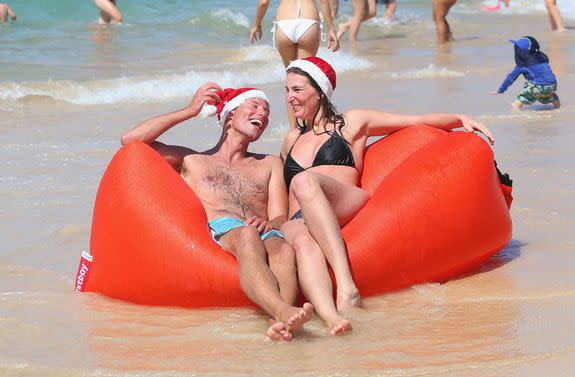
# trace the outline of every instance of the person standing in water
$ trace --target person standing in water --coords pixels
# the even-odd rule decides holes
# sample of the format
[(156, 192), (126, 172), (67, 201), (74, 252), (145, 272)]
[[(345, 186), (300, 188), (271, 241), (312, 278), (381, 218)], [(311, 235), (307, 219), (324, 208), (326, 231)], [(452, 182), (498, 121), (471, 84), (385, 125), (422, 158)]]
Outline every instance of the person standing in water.
[[(336, 35), (330, 8), (330, 0), (318, 0), (319, 12), (314, 0), (280, 0), (272, 30), (273, 49), (277, 48), (285, 68), (291, 61), (312, 56), (316, 56), (321, 40), (326, 41), (326, 37), (324, 27), (327, 27), (327, 48), (335, 52), (339, 49), (339, 40)], [(252, 44), (262, 38), (262, 21), (269, 5), (270, 0), (259, 0), (254, 24), (250, 32), (250, 40)], [(292, 109), (288, 107), (290, 129), (296, 128), (296, 124)]]
[(103, 24), (107, 24), (112, 23), (114, 24), (121, 23), (123, 19), (122, 13), (119, 10), (116, 5), (116, 0), (94, 0), (95, 5), (100, 9), (100, 14), (99, 18), (98, 23)]
[[(436, 31), (438, 44), (442, 45), (453, 41), (452, 33), (449, 25), (446, 19), (448, 13), (451, 8), (458, 0), (433, 0), (433, 19), (436, 27)], [(506, 5), (508, 5), (510, 0), (500, 0)]]
[(545, 5), (547, 9), (551, 30), (561, 32), (566, 30), (564, 24), (563, 19), (559, 10), (556, 3), (556, 0), (545, 0)]

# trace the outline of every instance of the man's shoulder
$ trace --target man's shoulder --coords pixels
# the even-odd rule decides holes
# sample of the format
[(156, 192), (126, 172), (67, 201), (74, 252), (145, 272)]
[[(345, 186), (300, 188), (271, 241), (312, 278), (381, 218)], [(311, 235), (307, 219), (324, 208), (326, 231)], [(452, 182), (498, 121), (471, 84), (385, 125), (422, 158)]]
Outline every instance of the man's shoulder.
[(273, 165), (274, 164), (281, 163), (281, 159), (279, 156), (271, 154), (255, 153), (251, 153), (251, 152), (247, 155), (255, 160), (256, 164), (257, 163)]

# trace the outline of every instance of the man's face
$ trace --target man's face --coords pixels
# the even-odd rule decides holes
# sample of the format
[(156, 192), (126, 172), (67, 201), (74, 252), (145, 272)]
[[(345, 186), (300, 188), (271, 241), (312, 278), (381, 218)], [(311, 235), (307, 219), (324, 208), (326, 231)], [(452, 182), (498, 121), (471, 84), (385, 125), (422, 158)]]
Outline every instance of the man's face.
[(231, 112), (229, 123), (233, 129), (246, 136), (250, 141), (254, 141), (258, 139), (269, 124), (269, 105), (265, 100), (257, 98), (247, 100), (242, 104)]

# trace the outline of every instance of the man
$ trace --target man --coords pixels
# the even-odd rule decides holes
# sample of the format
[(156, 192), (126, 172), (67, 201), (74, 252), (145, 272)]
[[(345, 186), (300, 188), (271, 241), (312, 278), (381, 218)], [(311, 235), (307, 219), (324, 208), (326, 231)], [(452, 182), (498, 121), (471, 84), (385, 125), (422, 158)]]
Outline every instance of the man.
[[(294, 251), (284, 240), (278, 229), (287, 217), (287, 193), (283, 177), (283, 165), (279, 157), (247, 152), (249, 144), (259, 138), (269, 124), (269, 108), (267, 98), (263, 92), (250, 88), (224, 90), (214, 83), (206, 83), (196, 91), (190, 104), (181, 110), (148, 119), (122, 135), (121, 141), (123, 146), (133, 140), (139, 140), (154, 147), (194, 191), (203, 204), (214, 241), (237, 259), (240, 285), (248, 297), (268, 314), (273, 322), (266, 333), (269, 338), (275, 340), (291, 340), (293, 333), (298, 331), (312, 317), (313, 307), (308, 302), (301, 307), (294, 306), (297, 294), (297, 282)], [(210, 108), (216, 111), (222, 127), (221, 136), (216, 146), (204, 152), (199, 152), (180, 146), (169, 146), (154, 140), (176, 125), (206, 112)]]

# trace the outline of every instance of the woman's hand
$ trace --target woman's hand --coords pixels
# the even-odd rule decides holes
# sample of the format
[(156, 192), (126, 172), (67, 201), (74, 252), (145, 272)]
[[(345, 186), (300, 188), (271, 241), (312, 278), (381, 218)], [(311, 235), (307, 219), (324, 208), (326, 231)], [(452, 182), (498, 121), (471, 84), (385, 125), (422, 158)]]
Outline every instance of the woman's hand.
[(251, 30), (250, 33), (250, 43), (252, 43), (252, 44), (256, 41), (262, 38), (262, 32), (261, 25), (254, 25)]
[(340, 43), (334, 30), (333, 29), (328, 31), (328, 43), (327, 48), (332, 50), (334, 52), (338, 50), (340, 46)]
[(262, 234), (271, 230), (272, 226), (268, 223), (268, 221), (256, 216), (252, 216), (248, 218), (247, 218), (245, 222), (247, 226), (253, 226), (257, 228), (259, 233)]
[(489, 142), (493, 145), (495, 141), (493, 136), (486, 126), (479, 122), (465, 115), (460, 115), (460, 119), (462, 126), (466, 131), (471, 132), (478, 131), (482, 133), (488, 138)]

